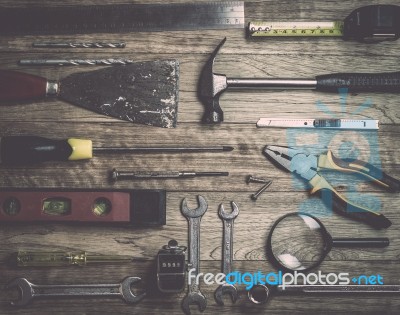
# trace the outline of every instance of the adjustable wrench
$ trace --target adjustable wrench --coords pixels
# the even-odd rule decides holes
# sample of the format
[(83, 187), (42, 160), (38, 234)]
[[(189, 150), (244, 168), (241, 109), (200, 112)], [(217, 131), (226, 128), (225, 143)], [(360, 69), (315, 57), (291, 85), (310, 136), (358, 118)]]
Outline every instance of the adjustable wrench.
[[(231, 201), (232, 213), (226, 213), (222, 203), (220, 204), (219, 211), (219, 215), (222, 220), (224, 225), (223, 230), (223, 240), (222, 257), (223, 255), (222, 272), (226, 275), (232, 272), (233, 250), (233, 227), (235, 218), (239, 215), (239, 208), (235, 202)], [(225, 293), (229, 293), (231, 297), (233, 303), (235, 303), (238, 297), (237, 288), (231, 284), (225, 283), (217, 288), (215, 292), (215, 298), (216, 302), (220, 305), (224, 305), (223, 296)]]
[(200, 226), (201, 218), (207, 210), (208, 206), (204, 197), (197, 195), (199, 207), (193, 210), (189, 209), (187, 206), (187, 202), (186, 197), (182, 202), (182, 206), (181, 210), (183, 215), (187, 218), (189, 225), (189, 265), (190, 269), (194, 269), (194, 273), (192, 273), (195, 278), (193, 279), (189, 279), (188, 289), (189, 289), (188, 293), (182, 302), (182, 308), (185, 314), (191, 315), (189, 304), (196, 304), (199, 306), (199, 310), (202, 312), (206, 309), (207, 303), (206, 297), (200, 292), (199, 284), (196, 281), (199, 273), (200, 255)]
[(81, 297), (85, 296), (88, 297), (119, 297), (128, 303), (135, 303), (140, 301), (145, 295), (145, 293), (136, 296), (131, 290), (131, 285), (142, 280), (138, 277), (128, 277), (118, 284), (90, 284), (68, 285), (36, 285), (23, 278), (16, 278), (7, 285), (6, 289), (18, 288), (21, 294), (19, 300), (10, 302), (12, 306), (24, 306), (30, 303), (34, 298), (41, 297)]

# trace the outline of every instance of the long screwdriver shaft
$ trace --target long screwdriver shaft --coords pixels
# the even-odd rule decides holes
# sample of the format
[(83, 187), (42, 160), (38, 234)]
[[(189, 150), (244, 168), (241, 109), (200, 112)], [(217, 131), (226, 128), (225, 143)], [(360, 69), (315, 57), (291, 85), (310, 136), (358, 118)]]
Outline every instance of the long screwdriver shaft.
[(153, 153), (174, 152), (178, 153), (197, 152), (202, 152), (225, 151), (232, 151), (234, 147), (228, 146), (209, 146), (207, 147), (94, 147), (93, 150), (94, 153)]
[(83, 251), (61, 252), (55, 252), (51, 251), (47, 252), (25, 251), (19, 251), (14, 257), (15, 259), (14, 264), (19, 267), (55, 266), (59, 266), (78, 265), (83, 266), (87, 264), (94, 263), (117, 263), (130, 262), (134, 259), (132, 257), (115, 255), (90, 255)]
[(181, 171), (172, 171), (150, 172), (138, 172), (120, 171), (113, 169), (110, 175), (111, 180), (115, 181), (119, 180), (140, 179), (149, 179), (154, 178), (158, 179), (163, 178), (190, 178), (200, 176), (229, 176), (229, 172), (203, 172)]
[(188, 147), (179, 147), (181, 146), (168, 147), (92, 147), (92, 140), (72, 138), (61, 140), (56, 140), (34, 136), (6, 136), (0, 138), (0, 161), (2, 164), (15, 165), (20, 165), (36, 163), (48, 161), (65, 161), (91, 159), (94, 153), (162, 153), (166, 152), (175, 153), (208, 152), (215, 152), (232, 151), (234, 147), (228, 146), (212, 146), (200, 147), (196, 146)]

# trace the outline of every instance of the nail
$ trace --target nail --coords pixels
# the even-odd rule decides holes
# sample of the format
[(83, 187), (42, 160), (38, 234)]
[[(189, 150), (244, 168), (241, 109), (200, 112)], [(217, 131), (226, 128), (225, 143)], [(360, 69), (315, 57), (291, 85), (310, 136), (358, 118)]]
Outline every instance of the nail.
[(251, 195), (251, 199), (255, 201), (256, 201), (261, 194), (272, 184), (272, 180), (268, 182), (264, 185), (255, 193)]

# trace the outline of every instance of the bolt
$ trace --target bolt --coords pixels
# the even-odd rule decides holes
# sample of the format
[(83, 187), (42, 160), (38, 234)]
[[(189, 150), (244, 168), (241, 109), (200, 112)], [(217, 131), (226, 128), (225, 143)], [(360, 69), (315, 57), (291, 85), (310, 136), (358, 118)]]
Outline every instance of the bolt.
[(269, 181), (264, 185), (255, 193), (251, 195), (251, 199), (255, 201), (256, 201), (261, 194), (272, 184), (272, 181), (273, 180)]
[(252, 175), (249, 175), (246, 180), (246, 182), (247, 184), (252, 183), (261, 183), (265, 184), (269, 182), (269, 180), (265, 180), (267, 179), (253, 177)]

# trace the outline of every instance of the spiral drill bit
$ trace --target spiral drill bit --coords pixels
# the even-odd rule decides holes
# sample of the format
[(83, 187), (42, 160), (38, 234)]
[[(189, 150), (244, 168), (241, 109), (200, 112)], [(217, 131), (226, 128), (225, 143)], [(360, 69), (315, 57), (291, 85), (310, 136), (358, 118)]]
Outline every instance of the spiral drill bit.
[(116, 59), (112, 58), (107, 59), (24, 59), (19, 61), (19, 65), (29, 65), (40, 66), (49, 65), (53, 66), (84, 65), (123, 65), (132, 64), (134, 61), (130, 59), (118, 58)]
[(125, 48), (126, 46), (125, 42), (71, 42), (35, 42), (31, 45), (34, 47), (41, 48)]

